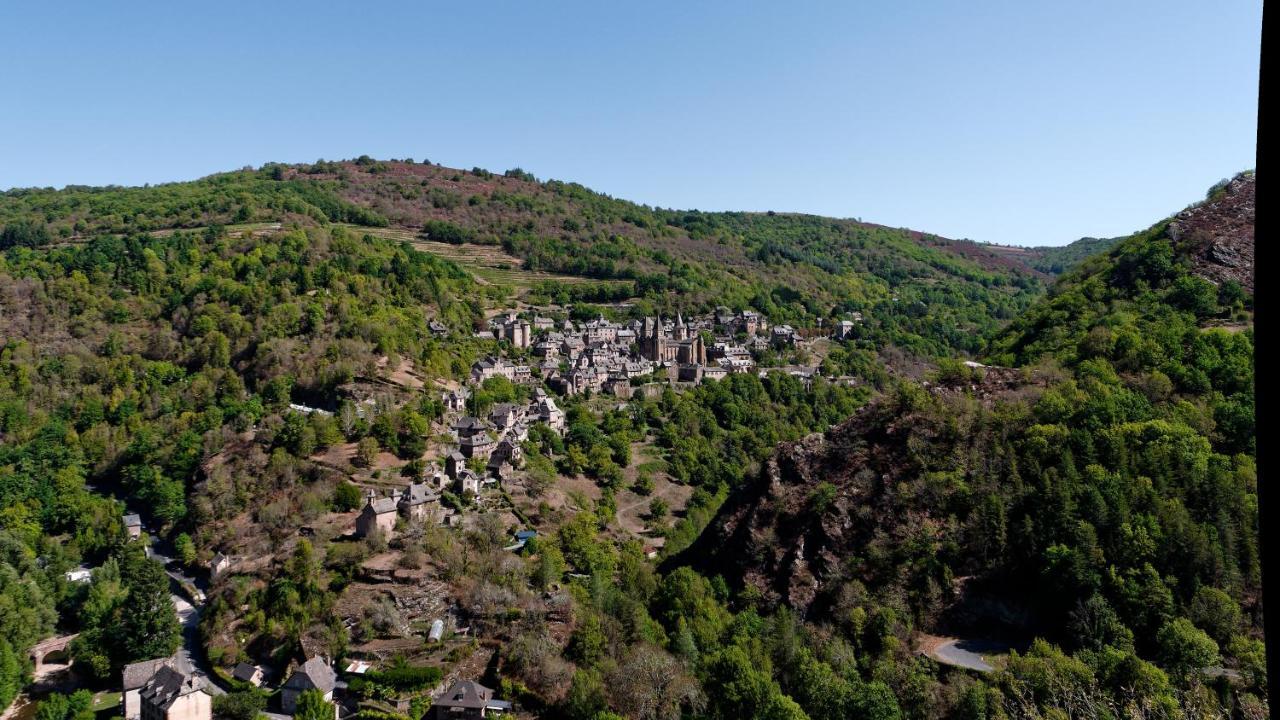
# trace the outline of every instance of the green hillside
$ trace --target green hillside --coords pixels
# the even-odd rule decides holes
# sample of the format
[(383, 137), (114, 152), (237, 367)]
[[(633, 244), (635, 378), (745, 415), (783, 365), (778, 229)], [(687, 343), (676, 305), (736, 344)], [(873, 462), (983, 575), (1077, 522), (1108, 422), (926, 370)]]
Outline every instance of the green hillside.
[[(1114, 708), (1117, 716), (1144, 710), (1173, 718), (1207, 712), (1256, 713), (1265, 692), (1254, 413), (1254, 342), (1248, 322), (1251, 298), (1238, 283), (1206, 281), (1223, 268), (1209, 267), (1175, 228), (1201, 227), (1220, 249), (1252, 241), (1252, 214), (1253, 176), (1238, 176), (1211, 199), (1124, 241), (1070, 273), (993, 341), (989, 361), (1005, 367), (942, 362), (927, 389), (905, 382), (821, 437), (784, 445), (754, 484), (732, 497), (683, 562), (726, 578), (753, 607), (790, 608), (811, 621), (818, 660), (795, 655), (774, 668), (783, 688), (812, 715), (798, 680), (807, 665), (825, 662), (854, 689), (886, 680), (906, 715), (928, 717), (1072, 716), (1081, 706)], [(936, 676), (909, 653), (914, 631), (1014, 647), (993, 673), (974, 686), (955, 674)], [(1245, 281), (1253, 270), (1231, 265)]]
[[(1216, 186), (1206, 201), (1077, 263), (1051, 285), (1030, 260), (984, 246), (852, 221), (782, 213), (709, 213), (644, 207), (554, 180), (366, 158), (350, 162), (268, 166), (155, 187), (10, 190), (0, 195), (0, 707), (31, 680), (28, 648), (53, 634), (81, 633), (70, 649), (85, 679), (113, 684), (125, 664), (171, 653), (181, 640), (162, 568), (127, 539), (121, 513), (141, 512), (148, 533), (184, 571), (207, 577), (215, 552), (244, 549), (246, 564), (209, 582), (197, 648), (220, 671), (243, 661), (286, 667), (307, 655), (380, 658), (380, 668), (347, 688), (364, 704), (359, 720), (412, 720), (442, 673), (466, 670), (538, 717), (867, 718), (1253, 717), (1265, 714), (1255, 448), (1252, 308), (1253, 174)], [(564, 433), (535, 424), (522, 444), (526, 478), (475, 497), (441, 496), (466, 525), (405, 526), (393, 538), (348, 536), (363, 491), (400, 489), (454, 444), (442, 398), (488, 353), (529, 361), (529, 351), (477, 335), (494, 312), (548, 302), (556, 320), (747, 308), (807, 330), (860, 312), (857, 338), (842, 345), (824, 339), (817, 376), (747, 373), (681, 389), (634, 377), (635, 396), (564, 395)], [(991, 673), (938, 664), (924, 645), (947, 636), (997, 642)], [(467, 414), (531, 401), (535, 388), (496, 377), (473, 387)], [(452, 606), (476, 633), (425, 644), (421, 624)], [(263, 699), (234, 686), (219, 716), (256, 715)], [(511, 549), (512, 529), (537, 528), (535, 539)], [(95, 567), (91, 583), (70, 582), (66, 571)], [(892, 356), (928, 381), (884, 368)]]
[[(429, 242), (492, 246), (517, 259), (528, 276), (491, 275), (517, 293), (537, 284), (535, 299), (596, 302), (636, 299), (641, 311), (707, 311), (718, 305), (756, 309), (779, 321), (807, 327), (859, 310), (865, 316), (865, 340), (877, 346), (895, 344), (926, 355), (979, 351), (984, 340), (1043, 291), (1040, 273), (972, 244), (847, 220), (774, 213), (709, 213), (655, 209), (608, 197), (573, 183), (538, 180), (518, 169), (499, 176), (478, 168), (467, 172), (428, 164), (362, 160), (295, 166), (274, 165), (211, 176), (202, 180), (140, 188), (17, 189), (0, 194), (0, 246), (80, 243), (103, 233), (122, 235), (220, 226), (278, 223), (308, 227), (342, 222), (401, 237), (408, 231)], [(601, 283), (556, 282), (556, 275), (589, 278)]]

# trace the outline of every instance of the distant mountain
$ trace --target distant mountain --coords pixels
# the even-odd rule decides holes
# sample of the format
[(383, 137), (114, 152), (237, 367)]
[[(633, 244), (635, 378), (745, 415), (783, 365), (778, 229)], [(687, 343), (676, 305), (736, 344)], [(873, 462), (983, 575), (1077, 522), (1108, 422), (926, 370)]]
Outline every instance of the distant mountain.
[(997, 245), (986, 245), (991, 251), (1032, 268), (1047, 275), (1061, 275), (1087, 258), (1110, 248), (1122, 238), (1095, 238), (1085, 237), (1063, 246), (1047, 246), (1025, 247)]

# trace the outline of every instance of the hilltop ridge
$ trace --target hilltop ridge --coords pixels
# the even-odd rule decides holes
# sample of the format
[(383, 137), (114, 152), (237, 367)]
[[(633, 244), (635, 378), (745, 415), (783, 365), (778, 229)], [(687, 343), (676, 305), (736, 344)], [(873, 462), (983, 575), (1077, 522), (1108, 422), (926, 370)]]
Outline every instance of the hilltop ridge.
[[(540, 181), (518, 168), (499, 175), (479, 168), (466, 171), (429, 164), (364, 159), (296, 165), (267, 164), (260, 169), (218, 174), (196, 181), (139, 188), (18, 189), (0, 194), (0, 224), (9, 229), (2, 245), (40, 245), (82, 241), (98, 234), (154, 233), (221, 226), (349, 224), (364, 232), (391, 238), (500, 250), (545, 284), (530, 282), (539, 295), (566, 301), (634, 301), (653, 312), (708, 311), (719, 305), (759, 310), (780, 321), (809, 327), (855, 310), (865, 315), (868, 341), (899, 344), (921, 353), (977, 352), (982, 341), (1043, 291), (1044, 274), (977, 244), (854, 221), (784, 213), (712, 213), (652, 208), (612, 198), (571, 182)], [(590, 279), (590, 284), (556, 283), (554, 275)]]

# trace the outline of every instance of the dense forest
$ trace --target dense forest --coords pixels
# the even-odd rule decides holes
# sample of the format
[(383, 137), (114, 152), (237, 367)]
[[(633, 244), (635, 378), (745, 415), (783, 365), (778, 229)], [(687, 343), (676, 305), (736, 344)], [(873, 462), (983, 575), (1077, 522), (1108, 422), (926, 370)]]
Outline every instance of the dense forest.
[[(260, 536), (269, 564), (215, 584), (201, 627), (209, 661), (289, 663), (302, 644), (338, 656), (397, 623), (395, 607), (377, 606), (350, 628), (334, 612), (363, 564), (387, 544), (292, 538), (298, 526), (360, 505), (360, 493), (322, 453), (355, 443), (357, 466), (389, 453), (412, 476), (443, 412), (438, 395), (392, 380), (402, 366), (428, 382), (464, 380), (473, 361), (500, 346), (473, 333), (517, 292), (427, 250), (437, 243), (501, 249), (528, 271), (563, 277), (531, 284), (524, 299), (573, 295), (577, 318), (749, 308), (806, 330), (860, 312), (858, 336), (824, 356), (821, 375), (853, 377), (853, 383), (741, 374), (677, 393), (670, 389), (619, 406), (566, 397), (567, 432), (532, 432), (525, 448), (531, 495), (582, 478), (599, 491), (567, 515), (549, 509), (526, 521), (548, 529), (514, 555), (492, 514), (464, 533), (438, 527), (397, 539), (397, 550), (450, 583), (476, 625), (504, 639), (484, 677), (530, 713), (558, 718), (865, 718), (1260, 717), (1265, 715), (1253, 398), (1252, 278), (1226, 281), (1205, 246), (1222, 217), (1245, 218), (1252, 241), (1253, 175), (1215, 187), (1207, 201), (1086, 258), (1064, 255), (1036, 266), (981, 246), (847, 220), (779, 213), (703, 213), (647, 208), (515, 169), (504, 174), (366, 159), (240, 170), (191, 182), (143, 188), (24, 189), (0, 192), (0, 707), (30, 678), (29, 647), (54, 633), (80, 632), (73, 654), (89, 676), (112, 679), (126, 663), (169, 653), (179, 643), (163, 570), (126, 539), (121, 513), (144, 510), (150, 531), (195, 569), (239, 534)], [(648, 494), (657, 469), (691, 492), (657, 562), (616, 530), (619, 493)], [(916, 635), (967, 630), (999, 638), (1015, 648), (999, 671), (981, 676), (939, 665), (915, 651)], [(395, 666), (352, 686), (370, 700), (439, 680), (440, 669)], [(572, 601), (571, 631), (561, 637), (532, 609), (562, 587)], [(474, 393), (472, 411), (528, 399), (530, 389), (491, 379)], [(252, 720), (262, 698), (240, 689), (218, 704), (220, 717)], [(51, 699), (46, 720), (75, 716), (83, 698)], [(893, 365), (903, 356), (932, 368), (923, 384)], [(95, 567), (91, 584), (69, 583), (66, 570)], [(637, 464), (632, 448), (644, 445), (660, 459)], [(368, 711), (364, 720), (398, 720), (402, 715)], [(649, 518), (669, 512), (655, 497)]]
[[(786, 446), (750, 490), (732, 499), (702, 542), (696, 567), (728, 569), (744, 607), (789, 607), (855, 647), (867, 617), (888, 616), (904, 627), (1002, 635), (1026, 648), (987, 686), (964, 691), (988, 699), (981, 713), (965, 698), (959, 707), (938, 707), (937, 681), (919, 667), (910, 675), (863, 663), (847, 672), (851, 681), (886, 678), (910, 715), (995, 717), (1014, 709), (1019, 716), (1254, 714), (1265, 688), (1255, 446), (1252, 330), (1212, 325), (1249, 316), (1250, 300), (1239, 284), (1207, 282), (1168, 231), (1173, 222), (1190, 223), (1205, 213), (1253, 214), (1253, 178), (1245, 174), (1209, 202), (1126, 239), (1074, 272), (992, 342), (988, 358), (1007, 367), (976, 367), (942, 361), (931, 388), (900, 384), (826, 436)], [(1244, 693), (1205, 679), (1203, 669), (1224, 664), (1242, 673)]]

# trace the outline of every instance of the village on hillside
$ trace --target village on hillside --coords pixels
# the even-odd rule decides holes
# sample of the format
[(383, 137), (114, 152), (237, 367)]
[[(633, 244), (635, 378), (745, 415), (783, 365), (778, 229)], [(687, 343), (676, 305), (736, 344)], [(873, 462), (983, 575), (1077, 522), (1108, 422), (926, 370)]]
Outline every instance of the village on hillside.
[[(314, 692), (333, 705), (337, 718), (370, 709), (404, 713), (427, 697), (431, 700), (422, 717), (459, 718), (488, 717), (510, 711), (510, 702), (496, 699), (495, 690), (477, 682), (484, 668), (468, 658), (476, 647), (494, 643), (503, 630), (493, 613), (502, 608), (503, 598), (463, 597), (433, 570), (405, 561), (403, 539), (436, 532), (467, 531), (507, 532), (505, 551), (514, 555), (538, 537), (527, 518), (534, 511), (525, 483), (524, 451), (532, 433), (566, 434), (568, 420), (561, 403), (572, 397), (611, 398), (615, 408), (641, 393), (648, 398), (668, 388), (678, 391), (736, 374), (787, 373), (809, 385), (818, 372), (814, 365), (760, 365), (762, 353), (775, 359), (820, 339), (845, 340), (855, 336), (859, 315), (835, 324), (828, 333), (802, 332), (784, 324), (772, 325), (759, 312), (721, 308), (708, 315), (613, 322), (601, 316), (582, 322), (554, 320), (537, 312), (502, 311), (494, 314), (475, 339), (495, 341), (496, 350), (472, 364), (467, 382), (436, 385), (444, 415), (435, 424), (445, 432), (431, 435), (425, 462), (397, 483), (376, 470), (353, 479), (362, 496), (356, 510), (327, 516), (324, 527), (302, 526), (288, 546), (319, 534), (367, 544), (377, 550), (361, 566), (337, 609), (348, 631), (367, 621), (370, 607), (391, 616), (392, 638), (375, 638), (351, 646), (341, 667), (319, 645), (303, 646), (286, 668), (242, 660), (233, 666), (198, 668), (194, 661), (203, 650), (193, 638), (174, 656), (130, 664), (122, 671), (120, 705), (126, 720), (210, 720), (211, 696), (249, 687), (271, 693), (265, 716), (278, 720), (296, 714), (302, 692)], [(268, 567), (271, 560), (228, 548), (207, 561), (208, 579), (186, 577), (170, 563), (175, 605), (197, 620), (206, 587)], [(449, 675), (431, 675), (407, 690), (369, 694), (369, 674), (405, 659), (455, 661)], [(633, 530), (649, 560), (658, 558), (664, 538), (646, 525), (640, 501), (620, 509), (620, 524)], [(473, 398), (495, 377), (527, 389), (527, 403), (496, 402), (477, 413)], [(567, 629), (573, 604), (563, 589), (550, 587), (537, 608), (521, 608)], [(557, 497), (561, 517), (585, 496), (598, 498), (598, 489), (560, 477)], [(677, 509), (688, 499), (689, 489), (660, 476), (656, 492)], [(122, 519), (130, 540), (148, 542), (141, 514), (131, 512)], [(92, 571), (84, 567), (68, 575), (68, 581), (89, 583)], [(291, 409), (304, 414), (333, 412), (294, 403)], [(450, 330), (432, 321), (429, 331), (444, 337)]]

